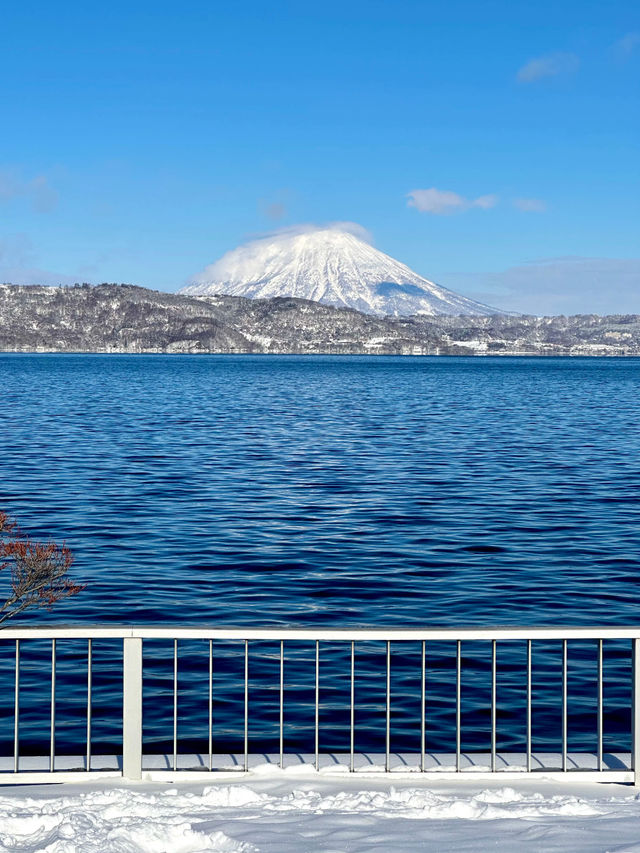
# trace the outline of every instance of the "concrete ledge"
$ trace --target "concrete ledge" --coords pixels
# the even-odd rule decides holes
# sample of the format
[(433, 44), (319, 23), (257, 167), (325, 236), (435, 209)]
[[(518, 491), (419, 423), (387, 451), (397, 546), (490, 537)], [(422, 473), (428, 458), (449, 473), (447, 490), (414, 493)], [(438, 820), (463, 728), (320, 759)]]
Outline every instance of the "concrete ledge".
[[(497, 753), (495, 773), (490, 770), (490, 753), (461, 753), (460, 771), (456, 771), (456, 755), (451, 753), (425, 753), (425, 771), (420, 770), (420, 754), (391, 753), (389, 757), (390, 772), (385, 771), (385, 753), (358, 753), (354, 755), (354, 772), (358, 774), (431, 776), (446, 779), (454, 779), (467, 774), (479, 779), (494, 778), (498, 775), (523, 777), (543, 776), (556, 780), (633, 782), (630, 753), (604, 753), (602, 771), (597, 770), (597, 757), (594, 753), (570, 752), (567, 756), (567, 771), (562, 771), (562, 755), (558, 753), (533, 753), (531, 772), (526, 771), (526, 753)], [(49, 756), (25, 756), (20, 758), (18, 773), (13, 773), (13, 757), (0, 757), (0, 784), (79, 781), (89, 778), (122, 778), (122, 757), (113, 755), (92, 755), (90, 771), (86, 766), (86, 756), (56, 756), (54, 772), (49, 772)], [(245, 754), (213, 754), (209, 771), (209, 754), (181, 754), (177, 756), (177, 771), (173, 769), (173, 754), (143, 755), (142, 778), (154, 781), (196, 780), (236, 776), (244, 772)], [(342, 775), (350, 772), (350, 753), (322, 753), (319, 757), (319, 772), (323, 775)], [(306, 753), (286, 753), (283, 762), (283, 772), (315, 772), (315, 755)], [(270, 764), (279, 769), (280, 755), (251, 753), (248, 758), (249, 771)]]

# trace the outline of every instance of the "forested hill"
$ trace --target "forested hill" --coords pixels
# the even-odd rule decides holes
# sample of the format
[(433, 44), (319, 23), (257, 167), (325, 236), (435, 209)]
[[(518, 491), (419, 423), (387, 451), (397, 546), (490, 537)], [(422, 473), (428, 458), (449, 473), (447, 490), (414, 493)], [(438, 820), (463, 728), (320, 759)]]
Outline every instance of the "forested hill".
[(540, 318), (527, 316), (452, 317), (379, 317), (296, 298), (251, 299), (228, 296), (194, 297), (160, 292), (130, 285), (103, 284), (62, 287), (0, 285), (0, 351), (80, 352), (255, 353), (510, 354), (577, 355), (640, 355), (640, 315), (584, 316)]

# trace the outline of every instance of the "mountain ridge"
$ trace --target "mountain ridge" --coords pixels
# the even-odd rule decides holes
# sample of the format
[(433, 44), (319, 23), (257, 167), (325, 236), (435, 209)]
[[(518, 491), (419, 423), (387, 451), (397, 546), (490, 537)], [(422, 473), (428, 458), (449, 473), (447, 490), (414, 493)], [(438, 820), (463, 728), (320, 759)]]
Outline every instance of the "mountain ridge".
[(479, 317), (381, 317), (292, 297), (257, 299), (228, 296), (194, 298), (130, 285), (103, 284), (60, 287), (13, 285), (0, 285), (0, 352), (174, 353), (195, 354), (219, 353), (276, 354), (487, 355), (640, 355), (640, 315), (532, 317), (499, 315)]

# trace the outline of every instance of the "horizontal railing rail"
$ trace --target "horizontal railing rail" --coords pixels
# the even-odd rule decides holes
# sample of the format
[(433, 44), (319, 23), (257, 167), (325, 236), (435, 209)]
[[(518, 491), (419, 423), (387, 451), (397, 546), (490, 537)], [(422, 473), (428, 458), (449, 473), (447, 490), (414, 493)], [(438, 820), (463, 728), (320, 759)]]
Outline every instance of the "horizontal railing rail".
[(263, 640), (349, 641), (354, 640), (390, 641), (403, 640), (411, 641), (430, 640), (454, 641), (458, 640), (541, 640), (640, 639), (640, 626), (603, 627), (599, 626), (534, 626), (530, 627), (502, 626), (446, 628), (442, 627), (408, 628), (393, 627), (381, 628), (324, 628), (273, 627), (261, 628), (239, 627), (94, 625), (96, 626), (73, 625), (62, 625), (7, 627), (0, 629), (0, 639), (44, 639), (133, 638)]
[[(346, 644), (346, 678), (348, 685), (348, 747), (345, 766), (356, 773), (356, 711), (357, 707), (356, 650), (366, 643), (382, 643), (384, 659), (378, 678), (384, 689), (384, 749), (378, 769), (383, 773), (392, 771), (392, 652), (411, 643), (417, 649), (420, 719), (412, 769), (429, 774), (427, 743), (428, 702), (426, 685), (429, 672), (429, 644), (452, 644), (455, 751), (451, 753), (451, 772), (459, 774), (469, 757), (463, 748), (463, 643), (488, 643), (489, 693), (486, 705), (489, 747), (483, 772), (535, 773), (532, 740), (532, 651), (534, 644), (557, 641), (561, 685), (557, 701), (561, 724), (560, 773), (568, 773), (571, 758), (569, 748), (569, 642), (593, 641), (596, 695), (594, 766), (585, 772), (592, 778), (622, 778), (640, 785), (640, 626), (605, 627), (599, 626), (521, 626), (399, 628), (395, 627), (344, 628), (159, 626), (101, 625), (10, 626), (0, 631), (0, 652), (10, 646), (14, 662), (13, 744), (12, 769), (0, 770), (0, 780), (53, 781), (74, 777), (79, 772), (105, 772), (95, 768), (92, 753), (94, 641), (122, 640), (121, 670), (112, 672), (110, 677), (122, 685), (121, 747), (109, 774), (137, 780), (143, 773), (144, 641), (172, 641), (172, 747), (165, 770), (148, 771), (158, 779), (180, 773), (179, 708), (180, 641), (205, 641), (208, 664), (200, 675), (208, 709), (208, 750), (201, 759), (199, 768), (210, 773), (219, 768), (214, 766), (214, 702), (213, 675), (219, 643), (236, 642), (241, 660), (241, 684), (237, 706), (242, 708), (242, 752), (234, 759), (238, 772), (250, 771), (251, 679), (250, 650), (260, 643), (276, 643), (272, 708), (267, 709), (276, 719), (278, 748), (274, 759), (282, 768), (287, 753), (284, 731), (287, 703), (285, 699), (286, 650), (294, 644), (310, 644), (309, 681), (313, 697), (313, 735), (307, 751), (316, 770), (321, 765), (321, 663), (325, 645)], [(82, 745), (83, 771), (67, 771), (56, 763), (57, 644), (61, 639), (86, 642), (85, 696), (86, 700), (85, 741)], [(21, 652), (34, 640), (50, 642), (50, 670), (43, 674), (49, 685), (50, 702), (48, 727), (49, 745), (47, 770), (25, 769), (30, 762), (20, 752), (24, 745), (21, 727)], [(608, 641), (629, 641), (630, 688), (628, 694), (630, 753), (627, 765), (616, 771), (605, 764), (603, 738), (603, 646)], [(509, 640), (523, 643), (522, 685), (525, 696), (523, 724), (526, 744), (520, 766), (498, 766), (498, 647)], [(478, 766), (472, 768), (478, 777)]]

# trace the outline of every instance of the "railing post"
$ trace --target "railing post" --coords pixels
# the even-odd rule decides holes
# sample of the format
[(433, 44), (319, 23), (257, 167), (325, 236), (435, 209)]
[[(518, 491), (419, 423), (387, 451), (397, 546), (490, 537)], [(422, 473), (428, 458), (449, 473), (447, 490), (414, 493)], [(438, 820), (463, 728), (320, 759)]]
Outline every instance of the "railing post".
[(125, 637), (123, 643), (123, 777), (127, 779), (140, 779), (142, 774), (142, 637)]
[(631, 641), (632, 647), (632, 746), (631, 764), (634, 775), (634, 786), (640, 786), (640, 639), (635, 638)]

